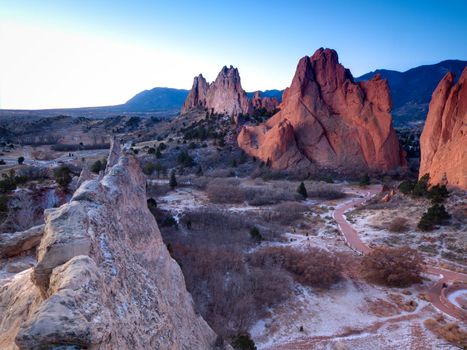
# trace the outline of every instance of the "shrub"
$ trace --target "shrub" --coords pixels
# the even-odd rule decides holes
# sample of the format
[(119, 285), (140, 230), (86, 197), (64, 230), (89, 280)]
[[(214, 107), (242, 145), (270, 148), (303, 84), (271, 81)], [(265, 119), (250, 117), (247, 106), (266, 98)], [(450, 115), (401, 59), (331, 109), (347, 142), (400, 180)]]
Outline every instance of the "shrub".
[(177, 182), (175, 174), (175, 170), (172, 170), (170, 176), (169, 184), (172, 189), (176, 187), (177, 186)]
[(98, 160), (94, 162), (91, 166), (91, 171), (97, 174), (101, 171), (104, 171), (107, 165), (107, 160), (105, 159), (101, 160)]
[(266, 212), (262, 215), (266, 220), (278, 223), (284, 225), (289, 225), (303, 218), (303, 213), (309, 208), (305, 205), (300, 203), (288, 202), (277, 204), (272, 211)]
[(276, 204), (282, 201), (293, 201), (302, 197), (296, 193), (291, 193), (290, 189), (283, 189), (278, 186), (274, 186), (274, 188), (253, 187), (245, 189), (245, 196), (247, 201), (249, 205), (258, 206)]
[(110, 148), (110, 144), (100, 144), (88, 145), (84, 145), (82, 143), (78, 144), (57, 144), (50, 146), (51, 150), (62, 152), (67, 152), (81, 150), (103, 149), (108, 149)]
[(420, 230), (424, 231), (428, 231), (433, 230), (436, 225), (441, 225), (445, 223), (450, 219), (450, 215), (445, 209), (444, 205), (436, 203), (427, 210), (422, 216), (417, 226)]
[(24, 162), (25, 158), (23, 156), (19, 156), (21, 157), (18, 157), (17, 161), (19, 165), (22, 165)]
[(147, 204), (148, 208), (153, 215), (155, 218), (157, 214), (157, 205), (156, 201), (152, 198), (150, 198), (147, 200)]
[(180, 152), (178, 156), (178, 161), (182, 166), (186, 167), (190, 167), (194, 165), (194, 161), (192, 157), (189, 155), (187, 151), (184, 150)]
[(250, 263), (254, 266), (260, 267), (271, 266), (285, 269), (291, 273), (296, 280), (300, 283), (314, 287), (323, 288), (329, 288), (341, 279), (342, 275), (342, 266), (338, 257), (326, 251), (316, 248), (312, 248), (306, 251), (299, 251), (291, 248), (277, 247), (270, 247), (259, 250), (250, 256)]
[(410, 194), (413, 190), (415, 185), (415, 182), (407, 180), (405, 180), (400, 183), (398, 189), (399, 187), (400, 192), (406, 195)]
[(270, 267), (262, 269), (248, 266), (245, 262), (243, 251), (231, 245), (222, 247), (204, 244), (200, 245), (192, 242), (186, 242), (186, 235), (180, 242), (171, 244), (174, 257), (182, 268), (188, 290), (193, 297), (195, 303), (196, 311), (200, 313), (217, 334), (225, 338), (235, 339), (239, 331), (243, 333), (255, 322), (266, 315), (268, 308), (281, 303), (286, 299), (291, 289), (292, 284), (287, 272)]
[(57, 183), (62, 187), (64, 188), (68, 186), (68, 185), (72, 180), (72, 178), (70, 174), (71, 173), (70, 169), (67, 166), (63, 165), (58, 168), (54, 170), (54, 178)]
[(408, 220), (402, 217), (396, 217), (390, 222), (388, 226), (388, 230), (392, 232), (400, 233), (404, 232), (408, 230)]
[(248, 333), (243, 333), (245, 334), (240, 334), (235, 337), (232, 342), (232, 345), (235, 350), (256, 350), (257, 348), (255, 345), (254, 341), (253, 341)]
[(162, 157), (161, 149), (159, 148), (158, 147), (155, 153), (156, 158), (159, 159)]
[(308, 196), (306, 188), (303, 182), (301, 182), (297, 189), (297, 193), (298, 193), (304, 198), (302, 199), (306, 199)]
[(437, 336), (444, 339), (450, 343), (454, 345), (460, 349), (467, 349), (467, 332), (461, 329), (458, 324), (454, 323), (447, 323), (442, 316), (437, 319), (428, 319), (424, 321), (424, 326)]
[(366, 174), (360, 179), (359, 184), (361, 186), (368, 186), (370, 183), (370, 178), (368, 174)]
[(321, 176), (320, 181), (322, 181), (328, 183), (334, 183), (334, 181), (331, 175), (327, 174)]
[(4, 195), (0, 195), (0, 213), (7, 213), (9, 211), (8, 202), (8, 196)]
[(164, 219), (160, 220), (158, 220), (161, 227), (168, 227), (177, 226), (177, 222), (173, 216), (166, 216)]
[(2, 176), (2, 180), (0, 180), (0, 192), (2, 193), (6, 193), (15, 190), (17, 187), (18, 182), (18, 178), (15, 172), (12, 168), (8, 173), (3, 173)]
[(431, 199), (431, 200), (433, 204), (440, 203), (444, 202), (444, 201), (449, 195), (449, 193), (446, 187), (446, 185), (441, 185), (437, 184), (437, 185), (432, 186), (428, 192), (428, 198)]
[(211, 202), (216, 203), (241, 203), (245, 201), (245, 193), (235, 181), (230, 181), (227, 179), (216, 179), (207, 185), (207, 195)]
[(156, 153), (156, 149), (154, 147), (150, 147), (147, 151), (147, 154), (154, 154)]
[(423, 270), (423, 259), (417, 251), (408, 247), (394, 248), (386, 248), (378, 247), (362, 258), (362, 271), (367, 279), (371, 281), (393, 287), (404, 287), (412, 284), (421, 282), (421, 274)]
[(414, 186), (412, 193), (415, 197), (422, 197), (427, 195), (428, 193), (428, 185), (430, 178), (429, 174), (425, 174), (420, 178)]
[(0, 159), (0, 165), (4, 165), (7, 163), (2, 159)]
[(143, 166), (142, 170), (144, 174), (149, 176), (153, 174), (153, 173), (156, 169), (156, 164), (152, 163), (145, 163)]
[(327, 200), (331, 200), (343, 198), (347, 195), (345, 193), (335, 189), (330, 186), (321, 186), (319, 187), (310, 191), (308, 191), (308, 197), (325, 199)]
[(255, 226), (250, 229), (250, 237), (254, 240), (258, 242), (262, 241), (263, 238), (261, 234), (260, 233), (259, 229)]
[(196, 233), (196, 244), (240, 245), (251, 244), (249, 233), (252, 224), (244, 220), (239, 220), (237, 213), (228, 210), (210, 209), (196, 209), (185, 213), (182, 220), (187, 226), (189, 221), (191, 224), (191, 230)]

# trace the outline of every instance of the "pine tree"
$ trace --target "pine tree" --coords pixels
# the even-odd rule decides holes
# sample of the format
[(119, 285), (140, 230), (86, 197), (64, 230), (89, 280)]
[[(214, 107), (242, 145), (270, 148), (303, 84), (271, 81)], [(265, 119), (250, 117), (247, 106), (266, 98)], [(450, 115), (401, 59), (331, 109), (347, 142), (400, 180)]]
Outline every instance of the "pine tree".
[(368, 174), (365, 174), (360, 180), (359, 185), (362, 186), (366, 186), (370, 184), (370, 178)]
[(250, 235), (252, 239), (258, 242), (261, 242), (263, 238), (259, 230), (255, 225), (254, 227), (252, 227), (250, 231)]
[(435, 203), (432, 207), (428, 208), (427, 212), (423, 214), (417, 226), (420, 230), (425, 231), (429, 231), (434, 229), (436, 225), (441, 225), (450, 219), (450, 215), (442, 204)]
[(412, 194), (416, 197), (422, 197), (427, 195), (428, 191), (428, 185), (430, 178), (429, 174), (424, 174), (418, 181), (415, 185), (412, 191)]
[(170, 175), (170, 179), (169, 184), (172, 189), (176, 187), (177, 186), (177, 182), (175, 174), (175, 172), (173, 169)]
[(308, 196), (307, 191), (305, 186), (303, 182), (301, 182), (297, 189), (297, 191), (305, 200)]

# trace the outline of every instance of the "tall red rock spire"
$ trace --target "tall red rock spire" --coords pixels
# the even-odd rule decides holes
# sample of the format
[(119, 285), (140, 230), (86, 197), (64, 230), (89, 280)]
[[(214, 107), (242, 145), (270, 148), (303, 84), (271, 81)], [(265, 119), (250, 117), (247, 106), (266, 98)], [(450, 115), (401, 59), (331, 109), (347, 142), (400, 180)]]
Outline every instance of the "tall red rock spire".
[(456, 84), (454, 84), (454, 75), (450, 72), (445, 75), (433, 93), (425, 125), (420, 139), (421, 161), (419, 175), (420, 177), (427, 173), (430, 175), (430, 183), (435, 184), (446, 182), (449, 187), (467, 189), (467, 66), (463, 71), (461, 76)]
[(350, 72), (339, 63), (337, 54), (334, 50), (320, 48), (310, 57), (303, 57), (299, 62), (290, 87), (284, 93), (280, 111), (267, 121), (259, 126), (248, 126), (243, 128), (238, 137), (239, 146), (250, 155), (269, 162), (274, 169), (287, 169), (302, 163), (314, 163), (321, 167), (349, 171), (386, 171), (406, 165), (405, 159), (393, 127), (390, 111), (391, 103), (387, 82), (378, 76), (366, 82), (355, 83)]

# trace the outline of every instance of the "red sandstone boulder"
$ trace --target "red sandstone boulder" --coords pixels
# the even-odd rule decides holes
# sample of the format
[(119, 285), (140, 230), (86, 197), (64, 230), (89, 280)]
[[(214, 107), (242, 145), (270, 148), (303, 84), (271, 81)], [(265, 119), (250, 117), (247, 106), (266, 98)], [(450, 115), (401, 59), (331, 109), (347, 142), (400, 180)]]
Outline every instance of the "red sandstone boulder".
[(467, 66), (457, 83), (453, 85), (454, 79), (453, 73), (447, 73), (438, 85), (433, 94), (424, 128), (420, 139), (421, 159), (419, 177), (429, 172), (431, 184), (445, 183), (450, 187), (467, 189)]
[(186, 113), (190, 110), (198, 108), (208, 109), (211, 112), (233, 116), (241, 114), (249, 114), (253, 111), (251, 103), (242, 87), (238, 69), (231, 66), (228, 68), (224, 66), (214, 82), (209, 85), (201, 74), (194, 78), (193, 86), (186, 100), (182, 109), (182, 113)]
[[(322, 167), (347, 171), (386, 171), (406, 165), (405, 160), (392, 124), (390, 109), (391, 104), (387, 82), (378, 76), (366, 82), (355, 83), (350, 72), (339, 63), (337, 53), (333, 50), (320, 48), (312, 57), (303, 57), (299, 62), (291, 86), (284, 91), (281, 111), (261, 125), (245, 127), (241, 130), (237, 139), (240, 147), (248, 154), (271, 164), (274, 169), (288, 169), (300, 163), (310, 162)], [(284, 127), (286, 120), (287, 132), (279, 133)]]

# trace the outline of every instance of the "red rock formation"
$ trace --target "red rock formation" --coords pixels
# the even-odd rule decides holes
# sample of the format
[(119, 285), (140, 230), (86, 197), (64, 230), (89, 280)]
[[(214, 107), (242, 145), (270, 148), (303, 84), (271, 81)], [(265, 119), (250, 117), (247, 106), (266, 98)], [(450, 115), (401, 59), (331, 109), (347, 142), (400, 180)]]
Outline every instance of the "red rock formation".
[(238, 137), (238, 143), (248, 154), (264, 161), (269, 161), (272, 167), (278, 169), (286, 169), (301, 163), (314, 163), (321, 167), (350, 171), (386, 171), (405, 165), (405, 159), (392, 125), (389, 90), (386, 81), (377, 76), (367, 82), (355, 83), (350, 72), (339, 63), (337, 53), (333, 50), (320, 48), (312, 57), (303, 57), (299, 62), (291, 86), (284, 91), (281, 110), (262, 125), (243, 127)]
[(467, 66), (463, 72), (457, 84), (453, 84), (454, 78), (453, 73), (447, 73), (438, 85), (433, 94), (424, 128), (420, 140), (421, 154), (420, 177), (429, 172), (431, 184), (447, 183), (448, 187), (467, 189)]
[(248, 114), (252, 113), (252, 105), (242, 87), (238, 69), (231, 66), (228, 68), (224, 66), (214, 82), (209, 85), (201, 74), (194, 78), (193, 86), (186, 100), (182, 109), (182, 114), (196, 108), (204, 108), (216, 113), (231, 115)]
[(260, 91), (256, 91), (254, 94), (252, 101), (253, 109), (259, 110), (260, 109), (264, 109), (268, 112), (272, 112), (279, 108), (279, 102), (276, 98), (266, 97), (268, 96), (261, 97)]
[(195, 108), (199, 106), (204, 107), (206, 103), (206, 96), (209, 86), (202, 74), (194, 78), (193, 86), (189, 93), (182, 109), (182, 112), (185, 112), (191, 109)]

